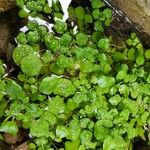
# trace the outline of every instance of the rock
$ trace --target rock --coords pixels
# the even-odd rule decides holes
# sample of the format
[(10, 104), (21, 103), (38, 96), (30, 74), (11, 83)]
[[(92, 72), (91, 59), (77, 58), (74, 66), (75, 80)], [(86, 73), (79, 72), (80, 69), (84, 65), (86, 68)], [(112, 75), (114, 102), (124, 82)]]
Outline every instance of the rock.
[(10, 36), (10, 30), (8, 25), (4, 23), (0, 23), (0, 58), (4, 58), (5, 60), (6, 56), (6, 51), (8, 47), (8, 44)]
[(18, 146), (15, 150), (29, 150), (29, 147), (27, 142), (24, 142), (24, 143)]
[(16, 0), (0, 0), (0, 13), (3, 12), (5, 12), (9, 10), (14, 7), (16, 2), (14, 1)]
[(20, 136), (23, 134), (19, 133), (16, 135), (15, 136), (8, 133), (4, 133), (3, 136), (5, 143), (10, 144), (14, 144), (18, 142), (21, 142), (24, 137)]
[(105, 1), (109, 3), (110, 3), (110, 5), (117, 9), (121, 10), (129, 19), (133, 24), (135, 26), (141, 31), (148, 34), (150, 37), (150, 1), (148, 0), (103, 0)]
[(10, 148), (7, 144), (2, 141), (0, 141), (0, 150), (10, 150)]
[(10, 11), (8, 12), (4, 12), (14, 7), (15, 5), (15, 0), (0, 0), (0, 58), (5, 59), (7, 59), (7, 52), (9, 44), (11, 34), (10, 25), (12, 21), (12, 14), (14, 14)]
[(143, 7), (143, 9), (147, 15), (148, 14), (150, 17), (150, 1), (148, 0), (135, 0), (138, 6), (139, 5), (141, 7)]
[[(15, 41), (14, 39), (18, 33), (18, 29), (20, 25), (19, 20), (21, 18), (16, 17), (18, 16), (17, 13), (18, 15), (18, 11), (15, 7), (15, 9), (11, 9), (10, 11), (4, 13), (0, 13), (0, 59), (2, 59), (6, 62), (4, 63), (11, 61), (11, 57), (12, 49), (13, 49), (15, 45)], [(9, 64), (10, 66), (10, 63)]]

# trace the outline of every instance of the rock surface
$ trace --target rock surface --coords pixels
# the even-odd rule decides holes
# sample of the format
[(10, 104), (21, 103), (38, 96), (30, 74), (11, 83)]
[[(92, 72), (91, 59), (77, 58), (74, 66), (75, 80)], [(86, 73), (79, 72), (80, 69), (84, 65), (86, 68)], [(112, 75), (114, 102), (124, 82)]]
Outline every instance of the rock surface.
[(0, 0), (0, 13), (3, 12), (5, 12), (9, 10), (15, 6), (16, 1), (14, 0)]
[(15, 38), (17, 33), (18, 33), (19, 24), (17, 14), (18, 13), (17, 9), (11, 9), (10, 11), (2, 13), (0, 13), (0, 59), (2, 58), (4, 60), (8, 62), (10, 59), (11, 61), (11, 54), (13, 47), (15, 43), (14, 38)]
[(14, 8), (16, 3), (16, 0), (0, 0), (0, 58), (6, 59), (7, 57), (7, 52), (9, 45), (9, 44), (11, 33), (12, 28), (11, 30), (10, 28), (13, 18), (13, 15), (14, 13), (12, 8)]
[(123, 12), (129, 19), (133, 24), (134, 25), (141, 31), (148, 34), (150, 37), (150, 1), (148, 0), (104, 0), (107, 2), (115, 8), (117, 8)]
[(8, 25), (4, 23), (1, 23), (0, 21), (0, 58), (6, 58), (6, 51), (8, 47), (8, 44), (10, 36), (10, 29)]

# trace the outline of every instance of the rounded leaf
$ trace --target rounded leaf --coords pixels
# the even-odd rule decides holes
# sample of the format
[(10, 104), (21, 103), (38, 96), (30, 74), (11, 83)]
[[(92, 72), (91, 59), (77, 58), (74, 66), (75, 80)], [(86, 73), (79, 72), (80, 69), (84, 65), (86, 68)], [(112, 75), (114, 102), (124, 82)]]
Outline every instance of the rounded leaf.
[(35, 51), (31, 46), (27, 45), (21, 45), (17, 47), (16, 47), (13, 52), (13, 58), (16, 64), (19, 65), (22, 59), (26, 56), (31, 55), (29, 54), (34, 54), (35, 52)]
[(40, 92), (41, 92), (47, 95), (51, 94), (57, 86), (59, 81), (58, 80), (60, 79), (56, 76), (50, 76), (52, 77), (47, 77), (42, 80), (39, 87)]
[(97, 140), (102, 140), (102, 141), (109, 136), (109, 129), (105, 127), (101, 124), (101, 121), (97, 121), (95, 125), (94, 131), (94, 135)]
[(74, 94), (76, 89), (72, 83), (72, 82), (66, 79), (62, 78), (59, 79), (59, 83), (56, 88), (55, 90), (54, 88), (54, 94), (59, 95), (66, 97), (70, 96)]
[(18, 131), (18, 127), (16, 123), (15, 122), (7, 121), (5, 122), (3, 122), (0, 127), (0, 132), (4, 132), (9, 133), (15, 135), (16, 135)]
[(26, 75), (31, 76), (38, 75), (41, 70), (42, 65), (40, 59), (37, 55), (31, 55), (24, 57), (21, 62), (21, 68), (22, 70)]
[(49, 125), (47, 121), (40, 119), (39, 120), (33, 121), (30, 125), (30, 132), (32, 136), (39, 137), (46, 136), (47, 137), (49, 133)]
[(110, 47), (109, 39), (105, 38), (103, 39), (101, 39), (98, 43), (98, 47), (106, 50), (107, 49)]
[(69, 130), (64, 126), (58, 126), (56, 130), (56, 133), (57, 137), (62, 138), (67, 137), (69, 134)]
[(6, 81), (5, 91), (8, 96), (10, 96), (11, 99), (22, 99), (26, 96), (25, 95), (24, 91), (23, 91), (21, 86), (16, 83), (15, 81), (8, 79)]
[(150, 49), (149, 49), (145, 51), (145, 57), (148, 59), (150, 59)]

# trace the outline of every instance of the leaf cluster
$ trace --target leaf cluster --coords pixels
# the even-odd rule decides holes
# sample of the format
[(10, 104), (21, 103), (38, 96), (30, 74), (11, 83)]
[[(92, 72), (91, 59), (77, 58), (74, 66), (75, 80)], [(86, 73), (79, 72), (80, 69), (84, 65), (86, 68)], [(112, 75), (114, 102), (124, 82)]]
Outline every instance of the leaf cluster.
[[(28, 144), (30, 149), (47, 150), (52, 150), (56, 149), (63, 150), (84, 150), (88, 149), (119, 150), (125, 150), (132, 149), (132, 143), (134, 139), (138, 137), (145, 138), (145, 134), (144, 125), (150, 124), (150, 115), (149, 111), (150, 107), (150, 74), (149, 70), (150, 60), (150, 49), (144, 49), (142, 44), (134, 32), (126, 42), (126, 48), (122, 50), (116, 48), (112, 42), (111, 37), (107, 37), (103, 34), (104, 26), (108, 26), (111, 21), (112, 15), (111, 10), (107, 8), (101, 0), (92, 0), (90, 8), (85, 8), (80, 6), (75, 8), (69, 7), (69, 18), (76, 17), (74, 24), (78, 26), (78, 33), (74, 34), (74, 28), (69, 21), (66, 23), (54, 18), (62, 15), (58, 4), (53, 4), (52, 8), (48, 8), (48, 3), (44, 0), (31, 1), (17, 0), (17, 4), (21, 9), (19, 14), (22, 15), (25, 7), (31, 11), (23, 16), (30, 15), (44, 18), (45, 14), (51, 14), (54, 22), (53, 32), (49, 32), (46, 26), (38, 25), (36, 22), (28, 21), (28, 32), (20, 32), (16, 38), (18, 43), (17, 47), (13, 51), (12, 57), (19, 69), (17, 76), (9, 77), (5, 75), (5, 66), (1, 60), (0, 63), (0, 117), (5, 118), (0, 124), (0, 133), (6, 132), (15, 135), (22, 128), (26, 129), (33, 138), (32, 143)], [(16, 122), (21, 122), (20, 126)], [(90, 26), (91, 30), (88, 30)]]

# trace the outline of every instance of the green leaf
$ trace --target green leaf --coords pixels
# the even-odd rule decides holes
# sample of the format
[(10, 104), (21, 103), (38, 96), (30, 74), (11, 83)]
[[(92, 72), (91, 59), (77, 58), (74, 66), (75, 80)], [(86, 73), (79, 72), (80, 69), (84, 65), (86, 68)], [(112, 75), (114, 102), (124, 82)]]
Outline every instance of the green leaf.
[(101, 0), (92, 0), (92, 8), (100, 8), (104, 6), (105, 6), (104, 2)]
[(100, 10), (98, 9), (94, 9), (92, 13), (94, 19), (98, 19), (100, 15)]
[(98, 43), (98, 47), (102, 49), (106, 50), (110, 47), (110, 43), (108, 38), (103, 38), (105, 39), (100, 39), (100, 41)]
[(102, 34), (99, 32), (93, 32), (92, 37), (93, 42), (98, 43), (100, 41), (98, 40), (102, 38)]
[(110, 98), (109, 101), (112, 105), (118, 105), (118, 104), (121, 100), (121, 99), (120, 95), (116, 94), (116, 95)]
[(16, 135), (18, 131), (18, 127), (16, 123), (12, 121), (7, 121), (3, 122), (0, 126), (0, 132), (4, 132), (9, 133), (13, 135)]
[(103, 12), (104, 16), (108, 19), (111, 19), (112, 17), (112, 11), (110, 9), (106, 8), (106, 10), (105, 8)]
[(30, 44), (34, 44), (38, 42), (40, 39), (40, 37), (37, 30), (33, 31), (29, 31), (27, 34), (27, 40)]
[(67, 101), (67, 105), (66, 106), (68, 110), (72, 111), (78, 107), (78, 105), (73, 99), (70, 99)]
[(122, 150), (125, 149), (123, 150), (128, 149), (127, 145), (123, 139), (122, 137), (117, 137), (113, 138), (109, 136), (109, 137), (104, 140), (103, 146), (103, 150)]
[[(56, 21), (58, 20), (62, 21), (63, 19), (63, 14), (60, 12), (54, 12), (54, 18), (56, 18), (55, 22)], [(57, 9), (59, 9), (58, 7)], [(55, 6), (56, 6), (56, 5), (55, 4)], [(53, 9), (52, 8), (52, 10), (53, 10)]]
[(122, 119), (123, 120), (127, 121), (129, 119), (130, 111), (128, 109), (124, 109), (119, 113), (121, 114), (119, 114)]
[(10, 96), (11, 99), (22, 99), (26, 96), (25, 95), (24, 91), (23, 91), (21, 86), (19, 85), (14, 81), (10, 79), (6, 79), (6, 83), (5, 90), (6, 94)]
[(79, 141), (75, 141), (71, 142), (65, 142), (65, 150), (77, 150), (79, 145)]
[(150, 115), (150, 113), (147, 111), (143, 112), (143, 114), (141, 116), (141, 120), (143, 124), (147, 124), (148, 118)]
[(54, 115), (50, 112), (49, 111), (45, 111), (43, 115), (40, 117), (42, 118), (48, 121), (48, 122), (50, 126), (54, 126), (57, 122), (57, 118), (54, 116), (56, 115)]
[(60, 114), (64, 113), (65, 107), (64, 101), (63, 98), (62, 98), (58, 96), (54, 97), (49, 100), (48, 109), (51, 113), (56, 115), (56, 116)]
[(131, 61), (135, 60), (135, 52), (136, 52), (134, 48), (132, 48), (128, 50), (128, 60), (132, 60)]
[(60, 138), (63, 138), (68, 136), (69, 135), (69, 131), (67, 127), (63, 126), (57, 126), (56, 131), (56, 136)]
[(98, 85), (102, 88), (104, 88), (112, 86), (115, 82), (115, 78), (113, 77), (108, 77), (103, 75), (103, 76), (100, 77), (98, 81)]
[(136, 81), (137, 77), (137, 74), (127, 74), (125, 80), (123, 81), (127, 82), (131, 82), (131, 83)]
[(62, 20), (56, 20), (55, 23), (54, 27), (57, 33), (62, 34), (67, 30), (67, 26), (66, 22), (60, 21)]
[(42, 59), (44, 62), (44, 63), (48, 63), (52, 61), (54, 58), (54, 57), (50, 51), (48, 50), (43, 54)]
[(92, 139), (92, 133), (90, 131), (86, 130), (82, 131), (84, 132), (81, 132), (80, 136), (81, 142), (83, 145), (87, 145)]
[(138, 113), (139, 106), (138, 102), (129, 100), (130, 99), (124, 99), (123, 104), (125, 108), (129, 109), (133, 117), (134, 116)]
[[(38, 26), (38, 32), (42, 39), (40, 40), (43, 41), (44, 41), (44, 37), (46, 36), (47, 32), (47, 28), (44, 26)], [(33, 22), (32, 21), (32, 23), (33, 23)]]
[(129, 127), (127, 131), (128, 137), (130, 139), (132, 139), (138, 136), (138, 130), (136, 128), (130, 127)]
[(126, 70), (123, 70), (119, 71), (116, 77), (118, 80), (121, 80), (126, 78), (127, 72)]
[[(107, 40), (105, 39), (101, 39), (99, 42), (99, 38), (97, 42), (98, 42), (98, 47), (103, 48), (101, 49), (107, 50), (109, 48), (109, 44)], [(104, 28), (102, 23), (103, 22), (97, 21), (94, 23), (94, 27), (95, 31), (99, 31), (97, 32), (103, 33), (104, 32)]]
[(4, 140), (2, 135), (0, 133), (0, 141)]
[(72, 141), (76, 141), (79, 137), (81, 130), (81, 129), (79, 125), (79, 120), (77, 119), (72, 119), (69, 124), (70, 136), (69, 140), (70, 138)]
[(21, 68), (24, 73), (29, 76), (34, 76), (39, 74), (41, 70), (42, 66), (42, 64), (40, 60), (39, 56), (35, 55), (31, 55), (24, 57), (21, 62)]
[(121, 52), (120, 52), (116, 51), (118, 52), (113, 53), (113, 57), (114, 61), (117, 61), (115, 62), (126, 60), (126, 54)]
[(58, 57), (56, 61), (56, 65), (60, 68), (65, 68), (63, 69), (68, 68), (69, 68), (69, 62), (70, 64), (69, 59), (69, 58), (63, 55), (62, 55), (58, 56)]
[(19, 7), (23, 7), (24, 5), (24, 0), (16, 0), (16, 5)]
[(65, 97), (67, 97), (73, 95), (75, 93), (76, 89), (70, 80), (63, 78), (59, 78), (59, 81), (57, 82), (59, 82), (57, 86), (54, 90), (54, 94), (59, 95)]
[(21, 111), (24, 110), (24, 103), (23, 105), (20, 101), (16, 100), (18, 101), (15, 101), (9, 105), (9, 109), (5, 111), (5, 112), (8, 117), (17, 116), (18, 116)]
[(34, 117), (32, 118), (36, 118), (40, 116), (41, 116), (41, 115), (43, 112), (42, 108), (41, 110), (40, 107), (36, 104), (26, 104), (25, 107), (25, 109), (28, 115)]
[(108, 118), (105, 118), (101, 120), (101, 122), (104, 127), (109, 128), (113, 127), (113, 125), (114, 125), (112, 120)]
[(25, 56), (32, 55), (36, 52), (31, 46), (27, 45), (21, 45), (17, 47), (13, 50), (13, 58), (16, 64), (18, 65), (22, 62), (21, 61)]
[(145, 57), (148, 59), (150, 59), (150, 49), (149, 49), (145, 51)]
[(108, 137), (109, 135), (109, 129), (105, 127), (102, 125), (100, 120), (96, 122), (94, 129), (94, 135), (96, 139), (102, 141)]
[(25, 115), (21, 114), (20, 118), (21, 117), (20, 119), (22, 120), (22, 124), (23, 128), (28, 129), (30, 128), (31, 123), (33, 120), (32, 116), (27, 115), (23, 114)]
[(48, 144), (48, 139), (47, 139), (44, 137), (40, 137), (35, 139), (37, 140), (35, 142), (37, 146), (40, 146), (44, 148), (45, 147), (43, 146)]
[(51, 6), (50, 8), (48, 4), (47, 3), (44, 7), (44, 11), (43, 9), (44, 13), (49, 14), (51, 14), (52, 10)]
[(67, 46), (71, 43), (72, 39), (73, 38), (69, 35), (71, 34), (66, 33), (64, 34), (63, 35), (60, 39), (60, 44), (63, 46)]
[(83, 73), (90, 73), (94, 71), (99, 69), (99, 66), (89, 61), (87, 61), (83, 60), (80, 64), (80, 71)]
[(78, 60), (88, 60), (92, 62), (95, 62), (95, 60), (97, 56), (98, 52), (97, 50), (89, 47), (84, 47), (86, 48), (77, 48), (75, 54), (76, 52), (76, 56)]
[(18, 14), (20, 18), (27, 18), (29, 14), (23, 9), (21, 9)]
[(88, 101), (89, 99), (87, 95), (83, 93), (78, 93), (80, 92), (76, 93), (75, 93), (74, 97), (71, 99), (78, 104), (80, 104), (80, 103)]
[(90, 122), (90, 119), (88, 118), (84, 118), (80, 120), (80, 124), (81, 128), (87, 128), (87, 126)]
[(80, 7), (76, 7), (74, 11), (75, 11), (75, 15), (78, 19), (83, 20), (84, 19), (85, 11), (83, 7), (79, 6)]
[(103, 96), (99, 96), (96, 100), (92, 102), (93, 103), (89, 105), (90, 111), (90, 113), (95, 113), (96, 114), (98, 109), (103, 108), (106, 110), (108, 110), (108, 104), (105, 97)]
[(59, 43), (58, 39), (56, 39), (53, 35), (49, 34), (48, 33), (45, 37), (44, 41), (46, 46), (50, 51), (54, 53), (58, 51), (59, 49)]
[(86, 34), (82, 33), (78, 33), (76, 36), (76, 40), (78, 45), (83, 46), (85, 46), (87, 44), (88, 40), (88, 36)]
[(41, 92), (47, 95), (51, 94), (57, 86), (59, 82), (59, 78), (56, 76), (51, 76), (49, 77), (45, 77), (41, 82), (39, 88), (40, 92)]
[(4, 65), (6, 64), (2, 64), (4, 63), (0, 60), (0, 77), (1, 77), (5, 74), (5, 70)]
[(31, 11), (37, 10), (36, 9), (38, 5), (36, 4), (38, 3), (34, 1), (30, 1), (26, 3), (27, 8)]
[(106, 112), (102, 109), (99, 113), (103, 113), (100, 115), (101, 119), (101, 123), (100, 121), (101, 125), (102, 125), (107, 128), (109, 128), (113, 127), (113, 120), (118, 113), (117, 109), (112, 109), (108, 112)]
[(91, 15), (86, 14), (84, 17), (85, 22), (86, 24), (89, 23), (93, 23), (93, 19)]
[(80, 145), (78, 150), (86, 150), (86, 147), (84, 145)]
[(149, 74), (147, 79), (147, 83), (150, 83), (150, 74)]
[(43, 137), (41, 136), (48, 137), (49, 135), (49, 125), (47, 121), (42, 119), (37, 119), (39, 120), (33, 120), (30, 125), (30, 134), (35, 137)]
[(145, 63), (144, 62), (145, 60), (143, 55), (138, 55), (136, 59), (136, 61), (137, 65), (141, 65)]
[(2, 117), (5, 113), (5, 111), (7, 107), (7, 101), (5, 100), (0, 100), (0, 117)]

